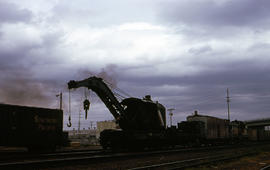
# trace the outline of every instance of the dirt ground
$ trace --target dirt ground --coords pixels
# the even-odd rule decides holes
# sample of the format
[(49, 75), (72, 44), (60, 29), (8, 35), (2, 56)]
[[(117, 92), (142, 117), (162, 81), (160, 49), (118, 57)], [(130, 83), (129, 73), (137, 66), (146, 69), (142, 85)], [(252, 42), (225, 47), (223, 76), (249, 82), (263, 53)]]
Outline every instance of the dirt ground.
[[(259, 170), (262, 168), (270, 165), (270, 152), (263, 152), (259, 154), (251, 156), (245, 157), (235, 160), (228, 162), (219, 163), (214, 165), (206, 166), (195, 168), (191, 168), (188, 170), (206, 170), (210, 169), (227, 170)], [(270, 170), (270, 168), (268, 169)]]

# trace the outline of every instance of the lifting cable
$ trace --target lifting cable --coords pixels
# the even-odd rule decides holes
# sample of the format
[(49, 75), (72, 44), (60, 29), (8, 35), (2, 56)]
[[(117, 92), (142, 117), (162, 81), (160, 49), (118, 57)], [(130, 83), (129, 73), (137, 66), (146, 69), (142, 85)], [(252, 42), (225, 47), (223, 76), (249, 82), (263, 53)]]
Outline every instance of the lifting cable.
[(130, 95), (126, 92), (117, 87), (115, 89), (117, 90), (128, 97), (133, 97)]
[[(113, 93), (123, 99), (128, 97), (132, 97), (132, 96), (128, 94), (128, 93), (121, 89), (117, 87), (113, 87), (115, 86), (111, 83), (103, 79), (104, 83), (105, 83), (112, 89)], [(116, 91), (120, 92), (118, 93), (114, 91)], [(123, 95), (118, 94), (120, 93)], [(124, 97), (125, 96), (127, 97)]]
[(68, 112), (69, 116), (68, 120), (67, 127), (71, 127), (72, 126), (71, 119), (71, 99), (70, 88), (69, 91), (69, 107)]
[(126, 98), (125, 97), (116, 92), (113, 92), (113, 94), (117, 97), (122, 100)]

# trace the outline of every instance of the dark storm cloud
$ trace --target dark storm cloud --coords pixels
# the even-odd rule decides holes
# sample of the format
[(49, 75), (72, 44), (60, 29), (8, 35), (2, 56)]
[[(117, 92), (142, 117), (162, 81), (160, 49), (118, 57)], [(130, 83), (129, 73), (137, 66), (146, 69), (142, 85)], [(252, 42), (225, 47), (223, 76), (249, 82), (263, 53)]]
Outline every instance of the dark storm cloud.
[(270, 18), (269, 20), (270, 13), (269, 9), (270, 5), (270, 1), (266, 0), (260, 0), (256, 1), (252, 0), (241, 0), (233, 1), (235, 0), (220, 1), (216, 1), (208, 0), (204, 1), (194, 0), (190, 1), (186, 0), (187, 1), (169, 1), (162, 4), (162, 10), (161, 14), (165, 19), (167, 21), (175, 23), (184, 23), (193, 25), (214, 26), (222, 27), (223, 26), (255, 26), (253, 27), (262, 26), (270, 26)]
[[(29, 52), (34, 48), (36, 47), (34, 46), (30, 47), (30, 46), (25, 47), (27, 46), (21, 47), (17, 46), (16, 48), (12, 49), (8, 49), (4, 46), (0, 47), (0, 68), (3, 69), (7, 70), (11, 68), (16, 69), (19, 65), (19, 67), (23, 66), (30, 66), (30, 62), (29, 64), (27, 63), (31, 61), (32, 60), (27, 60)], [(1, 36), (0, 39), (1, 41)]]
[[(175, 112), (182, 119), (196, 109), (205, 114), (226, 118), (227, 107), (226, 104), (226, 89), (229, 87), (230, 91), (232, 110), (232, 118), (242, 120), (252, 119), (260, 117), (267, 117), (270, 111), (268, 104), (270, 101), (270, 74), (269, 76), (270, 68), (264, 67), (265, 63), (263, 61), (245, 60), (227, 63), (219, 63), (215, 70), (206, 71), (202, 71), (196, 74), (180, 76), (155, 76), (136, 77), (122, 76), (118, 79), (125, 80), (137, 88), (127, 88), (126, 91), (131, 90), (133, 94), (139, 94), (141, 97), (144, 94), (150, 94), (157, 100), (164, 104), (167, 108), (172, 107), (176, 109)], [(165, 89), (167, 86), (171, 89)], [(172, 90), (175, 87), (180, 87)], [(136, 89), (143, 92), (136, 91)]]
[(0, 71), (1, 75), (0, 76), (1, 80), (0, 87), (0, 102), (3, 103), (15, 104), (24, 105), (44, 107), (54, 107), (58, 104), (55, 96), (59, 91), (65, 87), (66, 82), (61, 81), (61, 79), (53, 76), (49, 79), (45, 79), (36, 75), (35, 71), (32, 70), (28, 67), (23, 67), (18, 64), (8, 67), (3, 68), (1, 67)]
[[(5, 103), (15, 104), (36, 106), (45, 107), (50, 107), (54, 105), (55, 100), (56, 89), (61, 87), (57, 77), (54, 77), (52, 74), (50, 80), (40, 76), (38, 72), (41, 70), (37, 70), (41, 65), (46, 63), (46, 56), (32, 56), (31, 51), (39, 47), (38, 45), (34, 45), (31, 47), (18, 47), (12, 50), (0, 50), (0, 76), (1, 80), (0, 87), (0, 102)], [(43, 71), (48, 71), (47, 69)]]
[(30, 21), (31, 17), (32, 17), (32, 13), (28, 10), (24, 9), (20, 9), (17, 5), (7, 2), (5, 2), (1, 0), (0, 3), (0, 23), (7, 23), (22, 22), (26, 22)]
[[(0, 102), (5, 103), (26, 105), (46, 107), (55, 107), (56, 103), (56, 99), (55, 95), (63, 88), (66, 87), (66, 77), (58, 74), (61, 68), (54, 66), (66, 61), (58, 59), (62, 57), (56, 48), (61, 38), (61, 34), (46, 33), (38, 35), (42, 41), (36, 41), (30, 37), (24, 36), (20, 37), (22, 42), (17, 42), (15, 37), (9, 37), (9, 43), (4, 43), (0, 44), (0, 76), (1, 80), (0, 87)], [(6, 41), (5, 37), (0, 37), (0, 41), (4, 42)], [(3, 36), (6, 33), (4, 29)]]
[[(16, 37), (14, 41), (13, 38), (15, 37), (9, 37), (9, 43), (4, 44), (0, 45), (0, 69), (4, 70), (15, 69), (19, 69), (22, 67), (30, 71), (34, 69), (35, 67), (42, 66), (45, 64), (51, 64), (64, 63), (65, 61), (66, 60), (61, 60), (59, 59), (63, 56), (57, 56), (57, 50), (56, 48), (60, 40), (62, 35), (57, 33), (53, 34), (49, 33), (44, 35), (40, 36), (41, 40), (41, 42), (39, 42), (31, 41), (31, 37), (23, 37), (22, 39), (23, 43), (16, 42)], [(4, 41), (3, 38), (0, 37), (0, 41)], [(9, 44), (11, 41), (12, 47)]]
[(10, 69), (6, 70), (5, 71), (1, 70), (1, 76), (0, 76), (3, 81), (1, 81), (0, 88), (0, 92), (1, 98), (0, 102), (7, 103), (26, 105), (47, 106), (52, 102), (50, 102), (50, 97), (46, 95), (48, 95), (47, 90), (49, 88), (48, 83), (46, 84), (34, 79), (31, 73), (27, 70), (23, 68), (18, 67), (18, 68), (14, 70)]
[[(34, 69), (51, 61), (52, 55), (50, 52), (54, 49), (58, 36), (50, 36), (50, 33), (33, 32), (33, 37), (30, 30), (35, 29), (35, 25), (31, 25), (30, 22), (33, 16), (31, 11), (21, 8), (14, 4), (0, 0), (0, 23), (1, 27), (0, 38), (0, 76), (1, 80), (0, 87), (0, 102), (5, 103), (38, 106), (51, 107), (55, 101), (53, 100), (55, 97), (54, 92), (57, 86), (55, 86), (55, 82), (38, 76), (38, 70)], [(23, 22), (27, 24), (21, 25), (16, 29), (13, 29), (18, 22)], [(41, 40), (42, 41), (37, 41), (39, 35)], [(25, 33), (26, 29), (29, 34)], [(49, 51), (42, 52), (46, 50)]]

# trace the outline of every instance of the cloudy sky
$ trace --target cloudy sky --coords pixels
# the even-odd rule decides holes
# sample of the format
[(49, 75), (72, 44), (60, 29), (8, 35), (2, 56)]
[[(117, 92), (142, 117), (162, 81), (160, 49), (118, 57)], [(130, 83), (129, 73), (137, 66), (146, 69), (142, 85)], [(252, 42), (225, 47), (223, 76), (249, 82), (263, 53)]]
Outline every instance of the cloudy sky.
[[(231, 119), (246, 120), (270, 117), (270, 17), (270, 1), (266, 0), (149, 0), (116, 0), (112, 1), (98, 0), (79, 0), (75, 1), (61, 0), (0, 0), (0, 103), (6, 103), (55, 108), (59, 106), (59, 100), (55, 95), (62, 90), (64, 99), (65, 123), (68, 115), (68, 98), (67, 81), (72, 80), (80, 80), (95, 75), (101, 76), (118, 88), (132, 96), (140, 98), (147, 94), (151, 94), (152, 98), (159, 101), (167, 108), (174, 108), (173, 123), (183, 120), (196, 109), (200, 113), (227, 119), (226, 89), (229, 88), (231, 100)], [(113, 118), (102, 102), (96, 96), (93, 92), (87, 92), (82, 88), (71, 92), (71, 109), (73, 128), (77, 128), (80, 109), (82, 114), (82, 127), (88, 127), (91, 121), (109, 120)], [(87, 121), (83, 117), (82, 102), (85, 98), (85, 94), (90, 98), (91, 106)]]

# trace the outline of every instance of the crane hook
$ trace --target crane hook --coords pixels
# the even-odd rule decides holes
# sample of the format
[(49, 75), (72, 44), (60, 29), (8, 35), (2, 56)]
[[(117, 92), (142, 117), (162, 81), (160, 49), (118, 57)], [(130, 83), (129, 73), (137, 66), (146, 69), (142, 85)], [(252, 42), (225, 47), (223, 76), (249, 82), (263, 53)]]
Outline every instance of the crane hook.
[(83, 103), (84, 105), (85, 115), (85, 119), (87, 119), (87, 115), (90, 105), (90, 101), (87, 99), (85, 99)]
[(72, 125), (71, 121), (71, 117), (70, 114), (68, 120), (70, 121), (67, 123), (67, 127), (71, 127)]

